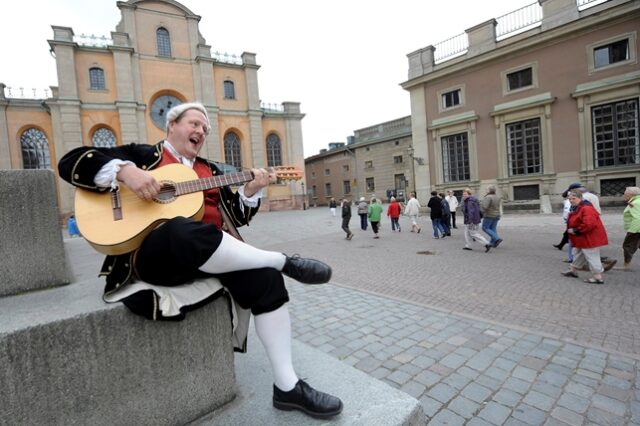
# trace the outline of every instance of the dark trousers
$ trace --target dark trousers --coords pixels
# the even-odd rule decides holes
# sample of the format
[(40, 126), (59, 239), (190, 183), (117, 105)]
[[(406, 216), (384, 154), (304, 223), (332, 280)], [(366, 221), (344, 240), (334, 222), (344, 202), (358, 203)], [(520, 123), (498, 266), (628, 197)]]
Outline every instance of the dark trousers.
[(348, 217), (343, 217), (342, 220), (342, 228), (346, 233), (348, 237), (351, 233), (351, 232), (349, 228), (349, 223), (351, 218), (350, 216)]
[(367, 230), (368, 222), (368, 218), (367, 213), (361, 213), (363, 214), (359, 214), (361, 222), (361, 229), (366, 231)]
[(399, 217), (393, 218), (395, 217), (391, 217), (391, 227), (393, 232), (396, 228), (400, 231)]
[(628, 232), (625, 237), (623, 242), (624, 262), (626, 263), (630, 263), (634, 254), (640, 247), (640, 233), (634, 233)]
[(450, 219), (452, 227), (455, 228), (456, 228), (456, 213), (452, 211), (450, 214), (451, 219)]
[(222, 274), (208, 274), (199, 270), (200, 266), (208, 260), (218, 247), (222, 239), (222, 232), (215, 225), (198, 222), (182, 217), (177, 217), (166, 222), (147, 236), (143, 242), (135, 257), (135, 270), (140, 279), (151, 284), (163, 286), (175, 286), (185, 284), (202, 277), (213, 276), (219, 279), (242, 308), (251, 310), (254, 315), (274, 311), (290, 300), (288, 295), (281, 272), (272, 268), (265, 268), (230, 272)]
[(374, 234), (378, 234), (379, 226), (379, 222), (374, 222), (372, 221), (371, 223), (372, 229), (374, 233)]

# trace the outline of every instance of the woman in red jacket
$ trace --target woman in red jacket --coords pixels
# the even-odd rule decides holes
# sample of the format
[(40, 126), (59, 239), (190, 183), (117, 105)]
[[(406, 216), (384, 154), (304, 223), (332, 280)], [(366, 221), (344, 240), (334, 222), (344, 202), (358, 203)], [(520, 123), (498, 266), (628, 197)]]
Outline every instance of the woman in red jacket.
[(577, 271), (587, 263), (594, 276), (585, 280), (585, 282), (595, 284), (604, 284), (604, 282), (602, 274), (604, 270), (601, 262), (600, 253), (600, 247), (608, 245), (607, 233), (596, 209), (587, 201), (582, 199), (582, 192), (578, 190), (573, 190), (568, 193), (568, 199), (572, 206), (567, 221), (567, 231), (573, 247), (573, 262), (570, 267), (570, 270), (562, 274), (568, 277), (578, 277)]

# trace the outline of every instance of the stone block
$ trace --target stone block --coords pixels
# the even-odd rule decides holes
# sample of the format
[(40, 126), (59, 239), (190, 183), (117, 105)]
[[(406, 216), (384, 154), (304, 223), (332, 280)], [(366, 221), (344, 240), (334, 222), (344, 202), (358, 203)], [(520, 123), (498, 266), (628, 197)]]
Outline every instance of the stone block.
[(95, 425), (172, 425), (185, 424), (220, 407), (235, 397), (235, 378), (229, 306), (226, 298), (220, 298), (208, 305), (190, 313), (183, 322), (155, 322), (133, 315), (121, 304), (108, 305), (100, 300), (101, 284), (98, 279), (58, 288), (0, 299), (0, 424)]
[(69, 282), (62, 237), (59, 222), (54, 175), (51, 170), (0, 170), (0, 233), (2, 241), (0, 245), (0, 297), (35, 290), (58, 286)]

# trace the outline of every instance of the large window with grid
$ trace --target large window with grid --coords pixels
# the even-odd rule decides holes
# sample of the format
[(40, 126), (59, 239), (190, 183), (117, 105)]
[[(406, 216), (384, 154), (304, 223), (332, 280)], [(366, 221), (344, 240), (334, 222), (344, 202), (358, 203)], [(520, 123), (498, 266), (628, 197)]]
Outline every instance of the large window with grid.
[(103, 69), (95, 67), (89, 69), (90, 89), (97, 90), (102, 90), (106, 89), (105, 77)]
[(235, 87), (234, 82), (229, 80), (225, 80), (223, 83), (224, 95), (224, 99), (235, 99)]
[(156, 30), (157, 47), (158, 51), (158, 56), (171, 57), (171, 46), (170, 35), (168, 30), (162, 27), (161, 27)]
[(507, 124), (506, 129), (508, 168), (510, 176), (537, 174), (542, 173), (542, 153), (541, 132), (540, 119), (537, 118), (528, 120)]
[(240, 139), (236, 133), (232, 132), (227, 132), (224, 137), (224, 148), (225, 162), (236, 167), (237, 169), (241, 169), (242, 165), (241, 154), (241, 149)]
[(280, 137), (276, 134), (272, 133), (267, 136), (266, 144), (267, 152), (267, 156), (268, 166), (282, 166), (281, 144)]
[(105, 127), (101, 127), (96, 130), (93, 135), (92, 140), (94, 146), (99, 147), (116, 147), (116, 138), (113, 132), (109, 129)]
[(373, 177), (368, 177), (370, 178), (366, 178), (365, 183), (366, 181), (366, 190), (367, 192), (371, 192), (375, 191), (375, 182)]
[(345, 180), (344, 182), (343, 180), (343, 194), (350, 194), (351, 192), (351, 184), (349, 180)]
[(50, 169), (51, 167), (49, 145), (47, 137), (41, 130), (34, 128), (29, 128), (21, 134), (20, 139), (23, 163), (23, 169)]
[(444, 182), (453, 182), (466, 181), (470, 180), (470, 171), (469, 156), (468, 137), (466, 132), (447, 136), (441, 138), (442, 150)]
[(640, 164), (640, 150), (638, 104), (637, 98), (592, 107), (593, 142), (594, 156), (594, 167), (623, 166), (634, 164)]

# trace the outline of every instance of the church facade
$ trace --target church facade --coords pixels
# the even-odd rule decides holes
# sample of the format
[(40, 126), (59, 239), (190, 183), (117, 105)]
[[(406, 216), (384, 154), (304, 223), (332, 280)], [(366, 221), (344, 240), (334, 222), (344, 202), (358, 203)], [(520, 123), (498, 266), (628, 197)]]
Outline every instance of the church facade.
[[(48, 41), (56, 60), (58, 83), (47, 96), (35, 99), (24, 96), (0, 83), (0, 169), (53, 169), (55, 174), (58, 160), (71, 149), (84, 145), (104, 147), (133, 143), (157, 143), (166, 137), (165, 118), (168, 109), (180, 103), (198, 101), (205, 105), (211, 121), (211, 131), (201, 152), (203, 157), (244, 169), (282, 165), (304, 167), (303, 146), (301, 122), (304, 116), (297, 101), (274, 105), (262, 104), (259, 96), (258, 75), (259, 66), (254, 53), (244, 53), (238, 57), (213, 54), (199, 30), (200, 17), (178, 2), (171, 0), (130, 0), (116, 2), (121, 14), (121, 20), (109, 38), (89, 39), (76, 36), (71, 27), (53, 26), (53, 39)], [(287, 181), (270, 185), (263, 201), (263, 208), (276, 210), (302, 208), (301, 182)], [(57, 185), (61, 217), (73, 213), (74, 188), (59, 180)]]

